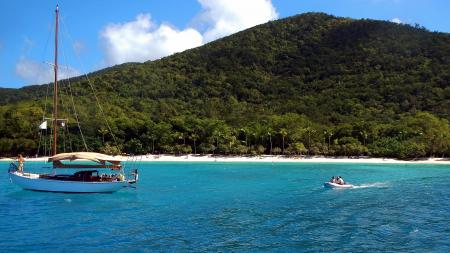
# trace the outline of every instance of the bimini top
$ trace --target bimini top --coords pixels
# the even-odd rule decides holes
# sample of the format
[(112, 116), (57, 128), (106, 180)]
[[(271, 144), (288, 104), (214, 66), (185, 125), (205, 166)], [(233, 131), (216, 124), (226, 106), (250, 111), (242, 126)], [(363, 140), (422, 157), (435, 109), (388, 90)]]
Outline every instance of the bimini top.
[(96, 168), (100, 167), (118, 169), (121, 159), (103, 154), (99, 153), (89, 152), (75, 152), (73, 153), (61, 153), (51, 157), (49, 157), (48, 162), (53, 162), (54, 167), (63, 168), (78, 168), (82, 166), (78, 165), (75, 166), (71, 165), (66, 165), (61, 163), (61, 161), (65, 161), (70, 160), (68, 161), (79, 160), (86, 160), (94, 162), (99, 165), (93, 166), (88, 166), (84, 165), (83, 167)]

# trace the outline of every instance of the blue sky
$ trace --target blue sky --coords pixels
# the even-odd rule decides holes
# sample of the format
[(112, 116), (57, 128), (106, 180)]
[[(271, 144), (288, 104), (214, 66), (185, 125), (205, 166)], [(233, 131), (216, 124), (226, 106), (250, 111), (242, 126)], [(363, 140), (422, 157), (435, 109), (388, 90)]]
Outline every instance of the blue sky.
[(60, 52), (61, 76), (66, 77), (93, 71), (120, 63), (134, 61), (140, 62), (157, 59), (190, 48), (195, 47), (246, 28), (272, 20), (306, 12), (322, 12), (345, 17), (380, 19), (413, 24), (417, 23), (432, 31), (450, 32), (450, 1), (446, 0), (224, 0), (99, 0), (82, 1), (70, 0), (31, 0), (0, 0), (0, 83), (0, 87), (10, 87), (15, 88), (27, 85), (45, 83), (52, 78), (51, 66), (44, 62), (53, 62), (53, 39), (54, 9), (57, 1), (60, 5), (61, 21), (60, 33), (62, 39)]

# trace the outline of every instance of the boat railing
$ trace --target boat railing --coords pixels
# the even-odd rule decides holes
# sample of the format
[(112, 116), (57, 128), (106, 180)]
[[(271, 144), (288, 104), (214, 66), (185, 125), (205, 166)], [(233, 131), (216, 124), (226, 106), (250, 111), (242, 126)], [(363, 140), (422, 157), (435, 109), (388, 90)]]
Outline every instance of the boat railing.
[(127, 178), (128, 183), (133, 184), (137, 182), (138, 180), (138, 169), (132, 169), (129, 174), (128, 174), (126, 178)]
[(139, 163), (142, 159), (142, 156), (130, 156), (127, 158), (126, 165), (127, 169), (126, 178), (128, 182), (128, 183), (132, 184), (137, 182), (138, 180), (138, 161)]

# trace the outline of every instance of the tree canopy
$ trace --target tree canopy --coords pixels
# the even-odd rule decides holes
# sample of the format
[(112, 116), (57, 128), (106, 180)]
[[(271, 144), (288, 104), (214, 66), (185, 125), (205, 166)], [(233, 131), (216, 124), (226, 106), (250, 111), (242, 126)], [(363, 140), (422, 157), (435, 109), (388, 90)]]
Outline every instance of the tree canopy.
[[(337, 155), (365, 155), (407, 158), (438, 155), (450, 155), (450, 34), (430, 32), (421, 27), (381, 21), (340, 18), (320, 13), (307, 13), (263, 24), (196, 48), (155, 61), (122, 64), (87, 75), (103, 108), (95, 107), (96, 99), (86, 78), (80, 77), (62, 81), (60, 98), (66, 109), (62, 116), (69, 118), (64, 141), (58, 144), (70, 150), (84, 150), (73, 113), (75, 109), (89, 149), (111, 153), (125, 152), (137, 154), (148, 153), (282, 154)], [(0, 89), (0, 154), (11, 155), (21, 152), (31, 155), (45, 153), (43, 133), (37, 129), (45, 109), (51, 108), (50, 100), (45, 98), (50, 85), (30, 86), (19, 89)], [(73, 105), (70, 95), (74, 96)]]

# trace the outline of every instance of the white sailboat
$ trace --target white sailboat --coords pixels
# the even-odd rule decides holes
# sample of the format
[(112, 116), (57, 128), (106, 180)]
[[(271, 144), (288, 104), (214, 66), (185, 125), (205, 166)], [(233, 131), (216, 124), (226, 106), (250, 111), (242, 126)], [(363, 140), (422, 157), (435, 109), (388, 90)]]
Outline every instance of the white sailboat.
[[(15, 163), (11, 163), (8, 173), (12, 182), (27, 190), (55, 192), (80, 193), (95, 193), (114, 192), (121, 189), (129, 184), (136, 183), (138, 179), (137, 169), (133, 170), (131, 177), (127, 179), (120, 159), (103, 154), (90, 152), (63, 153), (57, 154), (57, 137), (58, 122), (65, 122), (62, 120), (58, 119), (58, 82), (57, 78), (58, 72), (58, 29), (59, 9), (57, 5), (55, 19), (55, 52), (54, 75), (53, 122), (53, 144), (52, 148), (53, 156), (48, 159), (48, 163), (52, 163), (53, 172), (49, 174), (41, 174), (25, 172), (23, 164), (16, 165)], [(72, 169), (76, 170), (74, 174), (58, 174), (57, 171), (61, 169)], [(40, 128), (47, 127), (46, 122), (44, 127), (41, 123)], [(100, 174), (101, 170), (109, 172)]]
[[(52, 163), (54, 172), (50, 174), (41, 174), (25, 172), (13, 163), (11, 164), (9, 172), (10, 178), (12, 182), (20, 186), (24, 189), (29, 190), (55, 192), (80, 193), (91, 193), (114, 192), (124, 187), (137, 182), (138, 178), (137, 169), (132, 173), (133, 179), (126, 179), (120, 159), (98, 153), (88, 152), (76, 152), (74, 153), (60, 153), (49, 158), (48, 162)], [(60, 174), (56, 173), (56, 169), (74, 169), (77, 171), (73, 174)], [(99, 170), (106, 169), (117, 173), (112, 174), (99, 174)]]

